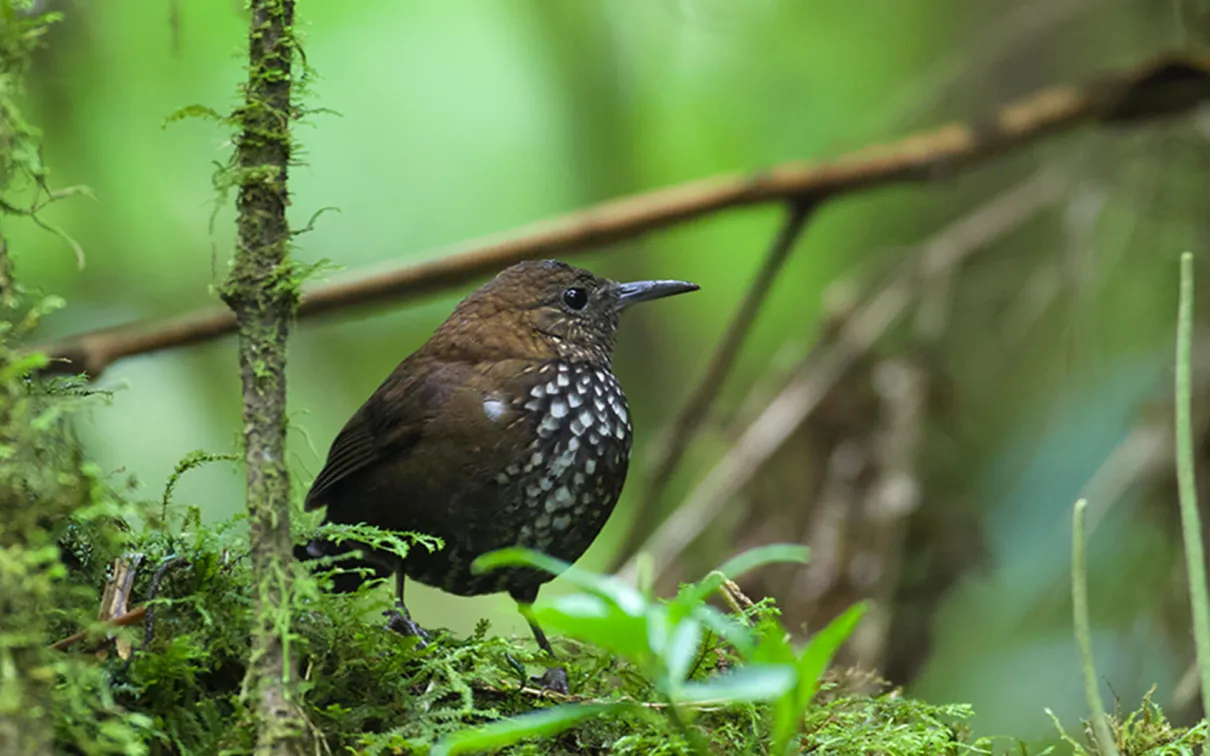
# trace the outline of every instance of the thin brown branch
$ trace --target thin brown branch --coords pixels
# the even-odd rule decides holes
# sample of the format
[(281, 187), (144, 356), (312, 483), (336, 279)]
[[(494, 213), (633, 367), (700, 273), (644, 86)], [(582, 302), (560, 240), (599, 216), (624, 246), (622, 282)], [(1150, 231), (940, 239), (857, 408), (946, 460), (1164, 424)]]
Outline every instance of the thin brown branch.
[[(874, 146), (819, 164), (790, 163), (757, 174), (715, 177), (621, 199), (452, 248), (435, 250), (430, 261), (386, 270), (368, 271), (313, 289), (303, 297), (296, 316), (306, 318), (354, 307), (412, 298), (463, 285), (523, 259), (568, 255), (598, 248), (724, 210), (771, 202), (818, 202), (841, 195), (906, 182), (924, 182), (950, 179), (957, 171), (1042, 138), (1086, 124), (1140, 121), (1187, 111), (1210, 97), (1210, 60), (1170, 56), (1141, 66), (1116, 72), (1086, 85), (1055, 85), (999, 109), (983, 121), (955, 123), (893, 143)], [(232, 312), (209, 307), (165, 321), (141, 322), (85, 333), (39, 348), (57, 360), (47, 370), (60, 373), (86, 372), (94, 377), (124, 357), (203, 342), (233, 333), (236, 327)]]
[(722, 387), (755, 321), (761, 307), (795, 245), (814, 206), (808, 203), (794, 203), (787, 208), (787, 215), (773, 242), (757, 275), (744, 297), (707, 367), (704, 375), (672, 424), (665, 441), (653, 454), (652, 470), (634, 521), (619, 553), (625, 555), (638, 544), (636, 540), (650, 529), (651, 518), (656, 515), (656, 504), (662, 496), (694, 434), (698, 430), (715, 398)]
[[(147, 612), (146, 606), (140, 606), (126, 613), (113, 618), (106, 624), (116, 627), (131, 625), (142, 620)], [(51, 650), (65, 650), (88, 636), (88, 630), (82, 630), (50, 645)]]
[(1052, 172), (1042, 172), (1003, 193), (951, 224), (922, 245), (921, 253), (903, 263), (897, 273), (839, 325), (835, 342), (807, 355), (797, 376), (776, 396), (676, 510), (647, 539), (616, 573), (624, 580), (634, 581), (639, 553), (652, 554), (654, 575), (657, 580), (747, 484), (754, 474), (808, 416), (853, 363), (905, 315), (916, 298), (921, 284), (952, 269), (1059, 198), (1063, 184)]

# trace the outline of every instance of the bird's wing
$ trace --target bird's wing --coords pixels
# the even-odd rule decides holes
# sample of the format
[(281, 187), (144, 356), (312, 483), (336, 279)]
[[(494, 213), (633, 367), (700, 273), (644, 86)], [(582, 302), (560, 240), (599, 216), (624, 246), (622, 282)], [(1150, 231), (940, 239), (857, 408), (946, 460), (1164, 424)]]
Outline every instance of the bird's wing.
[(325, 505), (325, 499), (335, 486), (384, 459), (405, 455), (422, 438), (425, 428), (443, 400), (445, 382), (408, 369), (406, 359), (376, 390), (348, 421), (333, 441), (324, 466), (313, 482), (305, 500), (304, 509), (310, 511)]

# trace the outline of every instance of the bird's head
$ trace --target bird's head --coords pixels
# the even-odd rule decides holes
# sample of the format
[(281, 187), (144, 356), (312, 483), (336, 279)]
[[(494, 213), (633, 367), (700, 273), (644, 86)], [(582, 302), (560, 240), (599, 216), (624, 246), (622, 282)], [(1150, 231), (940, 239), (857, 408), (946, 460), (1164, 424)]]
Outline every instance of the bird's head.
[(588, 361), (609, 366), (612, 359), (619, 314), (633, 304), (697, 290), (699, 286), (684, 281), (661, 280), (618, 283), (556, 260), (526, 261), (511, 266), (464, 299), (433, 336), (442, 347), (476, 359), (516, 357), (541, 360)]

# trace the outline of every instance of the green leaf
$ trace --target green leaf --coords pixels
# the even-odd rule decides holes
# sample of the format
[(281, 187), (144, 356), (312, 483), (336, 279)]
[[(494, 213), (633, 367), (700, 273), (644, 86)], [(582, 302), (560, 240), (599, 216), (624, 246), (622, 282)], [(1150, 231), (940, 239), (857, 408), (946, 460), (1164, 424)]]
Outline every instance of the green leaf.
[(15, 359), (0, 371), (0, 380), (6, 383), (39, 369), (50, 363), (45, 354), (34, 352)]
[(643, 669), (649, 662), (651, 654), (648, 644), (648, 627), (646, 615), (633, 616), (623, 611), (614, 603), (600, 596), (589, 594), (571, 594), (555, 598), (549, 605), (535, 609), (534, 613), (540, 625), (548, 631), (574, 638), (594, 645), (626, 658)]
[(499, 750), (527, 738), (553, 736), (589, 718), (619, 712), (631, 706), (627, 704), (612, 703), (608, 704), (567, 704), (495, 722), (473, 729), (462, 730), (438, 740), (430, 752), (430, 756), (453, 756), (457, 754), (476, 753)]
[(560, 577), (581, 589), (608, 599), (628, 614), (635, 617), (644, 615), (650, 603), (634, 588), (619, 580), (578, 569), (568, 563), (537, 551), (519, 547), (511, 547), (483, 554), (472, 563), (472, 572), (481, 573), (504, 566), (525, 566), (544, 570)]
[(161, 129), (174, 122), (190, 118), (195, 118), (223, 123), (228, 121), (228, 117), (219, 113), (211, 107), (199, 104), (193, 104), (181, 108), (168, 115), (161, 125)]
[(731, 672), (702, 682), (691, 682), (681, 687), (676, 696), (680, 703), (697, 703), (711, 701), (741, 702), (774, 700), (794, 690), (796, 679), (795, 669), (789, 665), (773, 665), (755, 664), (738, 668)]
[(798, 659), (794, 649), (790, 643), (785, 629), (780, 623), (768, 617), (757, 626), (756, 631), (759, 641), (751, 656), (752, 661), (771, 664), (790, 664), (797, 665)]
[(730, 559), (717, 569), (712, 571), (690, 589), (688, 595), (700, 601), (718, 589), (725, 580), (735, 580), (740, 576), (760, 567), (774, 563), (806, 563), (809, 556), (809, 549), (805, 546), (794, 544), (771, 544), (748, 550)]
[(813, 698), (819, 679), (825, 671), (838, 649), (852, 634), (869, 607), (866, 602), (859, 602), (834, 619), (810, 640), (798, 660), (798, 668), (800, 680), (800, 694), (805, 690), (807, 694), (804, 706)]
[(697, 655), (703, 634), (702, 624), (692, 617), (679, 622), (665, 640), (664, 647), (656, 652), (663, 658), (666, 670), (672, 684), (679, 685), (684, 681)]
[[(694, 617), (708, 629), (718, 635), (736, 648), (745, 660), (751, 661), (755, 646), (755, 637), (750, 627), (708, 604), (701, 604), (694, 610)], [(778, 659), (777, 661), (793, 661), (792, 657), (788, 659)]]
[(810, 706), (818, 687), (819, 680), (839, 648), (851, 635), (869, 607), (864, 601), (851, 607), (813, 636), (797, 660), (797, 688), (782, 699), (775, 708), (773, 753), (786, 753), (790, 746), (806, 711)]
[(806, 546), (784, 543), (786, 544), (772, 544), (751, 549), (736, 556), (726, 562), (716, 570), (731, 580), (735, 580), (740, 576), (759, 567), (774, 563), (807, 563), (809, 556), (809, 550)]

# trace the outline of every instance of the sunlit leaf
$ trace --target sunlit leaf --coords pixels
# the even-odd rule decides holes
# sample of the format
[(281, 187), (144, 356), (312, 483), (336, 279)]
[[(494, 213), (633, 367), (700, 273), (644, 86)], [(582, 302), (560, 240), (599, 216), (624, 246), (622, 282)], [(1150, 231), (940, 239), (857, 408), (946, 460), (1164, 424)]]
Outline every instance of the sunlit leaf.
[(649, 661), (651, 654), (648, 644), (647, 617), (627, 614), (615, 604), (600, 596), (588, 594), (571, 594), (558, 597), (546, 605), (535, 609), (535, 615), (541, 625), (549, 632), (574, 638), (594, 645), (626, 658), (640, 667), (645, 666)]
[(772, 665), (756, 664), (738, 668), (726, 674), (701, 682), (690, 682), (681, 687), (676, 696), (678, 701), (688, 703), (711, 701), (744, 702), (774, 700), (793, 690), (796, 680), (795, 669), (789, 665)]
[(684, 681), (691, 666), (698, 654), (703, 632), (701, 623), (692, 617), (678, 623), (671, 633), (662, 655), (668, 676), (673, 683), (678, 684)]
[(489, 752), (498, 750), (528, 738), (553, 736), (587, 719), (606, 714), (617, 713), (629, 707), (629, 704), (611, 703), (607, 704), (567, 704), (491, 723), (480, 727), (458, 731), (439, 740), (430, 751), (430, 756), (453, 756), (459, 754)]
[(511, 547), (483, 554), (472, 563), (472, 572), (480, 573), (507, 566), (526, 566), (547, 571), (582, 589), (609, 599), (631, 616), (641, 616), (649, 604), (636, 589), (617, 579), (581, 570), (563, 561), (534, 550), (517, 547)]

